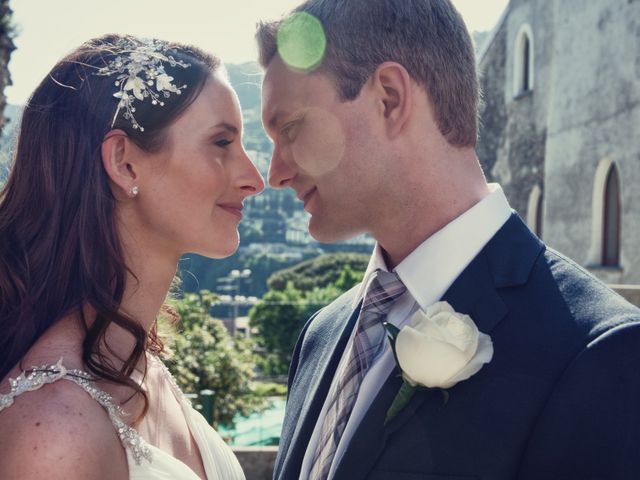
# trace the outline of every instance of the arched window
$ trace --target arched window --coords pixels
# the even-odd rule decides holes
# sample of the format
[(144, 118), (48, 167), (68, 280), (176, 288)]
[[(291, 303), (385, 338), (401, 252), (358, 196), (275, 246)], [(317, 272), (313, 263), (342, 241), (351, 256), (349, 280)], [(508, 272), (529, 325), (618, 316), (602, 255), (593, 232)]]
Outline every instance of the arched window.
[(594, 182), (592, 203), (593, 207), (591, 246), (588, 257), (588, 264), (593, 265), (616, 267), (620, 265), (621, 233), (621, 188), (619, 170), (615, 163), (609, 158), (604, 158), (599, 164), (596, 170)]
[(609, 170), (606, 180), (605, 185), (604, 197), (602, 243), (602, 265), (607, 266), (618, 266), (620, 257), (620, 190), (618, 172), (614, 163)]
[(542, 206), (543, 199), (543, 195), (541, 194), (538, 199), (538, 203), (536, 209), (535, 232), (538, 237), (542, 238), (543, 230), (543, 219), (542, 215), (543, 211), (543, 204)]
[(535, 185), (532, 190), (529, 196), (527, 212), (527, 223), (529, 227), (538, 237), (542, 238), (543, 222), (543, 195), (542, 190), (539, 185)]
[(530, 57), (530, 43), (529, 38), (526, 34), (523, 36), (522, 45), (523, 54), (522, 59), (522, 65), (523, 73), (522, 78), (521, 91), (525, 92), (530, 90), (529, 79)]
[(514, 61), (514, 96), (518, 96), (529, 91), (533, 90), (534, 76), (534, 53), (533, 36), (531, 28), (528, 24), (523, 24), (516, 37)]

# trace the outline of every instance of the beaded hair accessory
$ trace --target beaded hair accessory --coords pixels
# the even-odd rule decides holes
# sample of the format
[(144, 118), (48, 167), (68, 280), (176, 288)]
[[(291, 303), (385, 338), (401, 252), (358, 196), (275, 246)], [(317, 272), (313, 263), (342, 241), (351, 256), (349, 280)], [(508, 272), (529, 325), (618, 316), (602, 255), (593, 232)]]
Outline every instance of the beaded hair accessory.
[(113, 43), (118, 56), (99, 69), (96, 75), (105, 76), (117, 75), (114, 84), (119, 89), (112, 95), (120, 99), (111, 124), (112, 128), (121, 110), (124, 110), (123, 117), (131, 122), (134, 129), (145, 130), (135, 119), (135, 102), (151, 101), (152, 105), (164, 106), (163, 98), (169, 98), (172, 92), (179, 96), (188, 85), (176, 86), (173, 82), (174, 78), (165, 72), (165, 64), (175, 67), (189, 68), (190, 64), (177, 60), (169, 54), (168, 43), (157, 40), (144, 40), (140, 44), (129, 39), (123, 38)]

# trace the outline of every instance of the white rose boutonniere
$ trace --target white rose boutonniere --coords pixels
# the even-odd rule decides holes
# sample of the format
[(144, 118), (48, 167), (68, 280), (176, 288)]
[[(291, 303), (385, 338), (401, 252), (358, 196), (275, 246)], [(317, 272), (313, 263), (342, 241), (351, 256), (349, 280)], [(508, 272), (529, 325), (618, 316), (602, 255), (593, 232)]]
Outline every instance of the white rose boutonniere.
[(407, 405), (417, 388), (421, 387), (447, 389), (477, 373), (483, 365), (491, 361), (493, 354), (493, 346), (490, 336), (480, 332), (470, 317), (456, 312), (447, 302), (437, 302), (425, 311), (419, 310), (412, 316), (409, 324), (400, 329), (389, 323), (385, 323), (398, 367), (402, 373), (403, 384), (387, 413), (385, 423), (389, 422)]

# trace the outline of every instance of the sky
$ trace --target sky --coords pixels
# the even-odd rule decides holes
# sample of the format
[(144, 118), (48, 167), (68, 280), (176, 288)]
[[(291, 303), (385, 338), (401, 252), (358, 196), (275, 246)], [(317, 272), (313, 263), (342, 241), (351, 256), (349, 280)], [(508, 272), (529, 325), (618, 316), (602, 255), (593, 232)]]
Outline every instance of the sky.
[[(10, 5), (14, 12), (13, 21), (18, 31), (14, 42), (17, 48), (12, 54), (9, 66), (13, 84), (5, 90), (9, 103), (17, 105), (23, 104), (40, 81), (60, 58), (86, 40), (107, 33), (128, 33), (144, 37), (152, 37), (194, 44), (219, 56), (227, 63), (242, 63), (257, 58), (254, 36), (257, 21), (278, 18), (300, 2), (300, 0), (48, 0), (11, 0)], [(509, 0), (452, 0), (463, 16), (470, 31), (492, 30)]]

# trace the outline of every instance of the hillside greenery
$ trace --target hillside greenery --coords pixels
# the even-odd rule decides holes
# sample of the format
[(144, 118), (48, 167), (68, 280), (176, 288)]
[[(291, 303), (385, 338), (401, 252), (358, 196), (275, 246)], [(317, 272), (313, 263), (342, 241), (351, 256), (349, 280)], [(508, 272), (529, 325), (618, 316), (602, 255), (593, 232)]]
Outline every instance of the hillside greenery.
[(335, 284), (346, 272), (357, 272), (361, 273), (365, 271), (369, 260), (369, 255), (356, 253), (336, 253), (327, 254), (303, 262), (275, 273), (268, 279), (267, 284), (271, 290), (283, 291), (290, 282), (298, 290), (305, 292), (318, 288), (323, 288), (331, 284)]
[[(303, 263), (290, 269), (274, 274), (269, 281), (270, 286), (279, 282), (272, 282), (274, 277), (287, 279), (284, 288), (273, 288), (266, 293), (259, 304), (253, 307), (249, 313), (251, 327), (257, 329), (257, 342), (264, 352), (260, 359), (260, 367), (266, 375), (283, 375), (287, 373), (296, 342), (305, 324), (312, 315), (361, 281), (366, 265), (343, 254), (338, 255), (327, 255)], [(324, 272), (319, 277), (327, 279), (333, 278), (336, 280), (320, 285), (306, 282), (305, 272), (315, 272)], [(349, 264), (350, 259), (358, 267), (354, 271)], [(296, 282), (304, 288), (297, 288)]]

